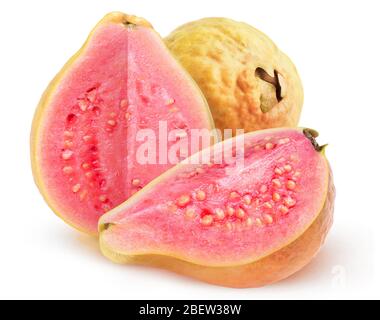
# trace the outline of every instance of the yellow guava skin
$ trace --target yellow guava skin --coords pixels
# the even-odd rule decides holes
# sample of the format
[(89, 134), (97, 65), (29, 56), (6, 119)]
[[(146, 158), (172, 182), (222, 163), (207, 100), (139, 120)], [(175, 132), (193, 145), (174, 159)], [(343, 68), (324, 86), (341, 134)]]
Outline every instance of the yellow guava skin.
[[(227, 129), (243, 129), (247, 132), (269, 128), (282, 127), (296, 127), (299, 121), (304, 98), (301, 80), (293, 63), (265, 34), (247, 24), (224, 18), (207, 18), (188, 23), (173, 31), (165, 40), (167, 46), (178, 60), (188, 71), (199, 85), (207, 99), (217, 128), (222, 130)], [(276, 86), (268, 81), (268, 76), (278, 81)], [(262, 71), (266, 71), (266, 81), (264, 76)]]

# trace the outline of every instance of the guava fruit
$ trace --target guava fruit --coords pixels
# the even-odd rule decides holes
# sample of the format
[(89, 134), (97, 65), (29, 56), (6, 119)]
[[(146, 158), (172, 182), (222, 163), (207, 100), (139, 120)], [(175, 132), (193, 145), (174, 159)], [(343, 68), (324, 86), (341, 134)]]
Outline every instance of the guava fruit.
[(265, 34), (247, 24), (224, 18), (207, 18), (188, 23), (173, 31), (165, 40), (169, 49), (189, 72), (201, 88), (207, 99), (213, 115), (216, 127), (220, 129), (243, 129), (247, 132), (262, 129), (280, 127), (295, 127), (298, 123), (303, 103), (303, 90), (301, 80), (293, 63)]
[[(319, 146), (315, 139), (318, 133), (309, 129), (286, 128), (258, 131), (239, 136), (234, 140), (226, 140), (193, 156), (153, 181), (133, 197), (101, 218), (99, 224), (101, 249), (105, 256), (116, 262), (141, 264), (163, 268), (213, 284), (234, 287), (258, 287), (284, 279), (304, 267), (316, 254), (323, 243), (332, 223), (335, 190), (329, 164), (325, 157), (324, 148)], [(207, 159), (211, 160), (205, 164), (197, 164), (199, 159)], [(245, 162), (237, 161), (240, 157)]]
[[(34, 177), (38, 187), (49, 205), (66, 222), (80, 230), (92, 234), (97, 234), (98, 219), (103, 214), (124, 201), (161, 173), (173, 166), (169, 161), (143, 163), (136, 160), (139, 148), (145, 141), (137, 141), (137, 133), (144, 129), (152, 130), (158, 140), (159, 122), (166, 123), (168, 131), (179, 127), (186, 134), (192, 128), (213, 129), (213, 122), (205, 99), (198, 87), (188, 74), (172, 56), (161, 39), (148, 22), (143, 19), (121, 13), (110, 13), (94, 29), (82, 49), (69, 61), (51, 83), (42, 98), (34, 118), (31, 136), (31, 155)], [(168, 148), (178, 142), (168, 140)]]

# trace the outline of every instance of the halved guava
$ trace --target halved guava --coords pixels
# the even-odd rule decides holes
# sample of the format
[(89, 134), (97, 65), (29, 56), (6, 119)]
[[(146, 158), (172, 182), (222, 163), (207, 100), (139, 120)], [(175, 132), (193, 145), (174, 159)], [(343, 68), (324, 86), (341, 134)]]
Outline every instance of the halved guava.
[[(171, 55), (158, 35), (146, 20), (120, 13), (110, 13), (94, 29), (83, 47), (65, 66), (52, 82), (43, 96), (34, 119), (31, 137), (31, 156), (35, 180), (42, 194), (53, 210), (69, 224), (83, 231), (93, 234), (97, 233), (98, 220), (101, 215), (123, 202), (153, 179), (174, 165), (168, 161), (159, 161), (159, 151), (149, 163), (137, 161), (139, 149), (147, 140), (137, 141), (137, 134), (143, 129), (148, 129), (155, 134), (157, 145), (159, 137), (159, 123), (165, 123), (165, 130), (181, 129), (183, 134), (187, 134), (191, 129), (212, 129), (213, 125), (207, 104), (198, 87)], [(168, 149), (178, 142), (174, 140), (168, 142)]]
[[(126, 202), (101, 218), (99, 227), (101, 248), (105, 255), (116, 262), (131, 262), (161, 267), (215, 284), (234, 287), (253, 287), (265, 285), (287, 277), (306, 265), (320, 248), (331, 225), (335, 192), (329, 166), (324, 154), (324, 148), (319, 146), (314, 138), (318, 135), (314, 130), (285, 128), (254, 132), (239, 136), (236, 140), (227, 140), (195, 155), (155, 180)], [(205, 164), (197, 164), (199, 159), (207, 159), (211, 160)]]

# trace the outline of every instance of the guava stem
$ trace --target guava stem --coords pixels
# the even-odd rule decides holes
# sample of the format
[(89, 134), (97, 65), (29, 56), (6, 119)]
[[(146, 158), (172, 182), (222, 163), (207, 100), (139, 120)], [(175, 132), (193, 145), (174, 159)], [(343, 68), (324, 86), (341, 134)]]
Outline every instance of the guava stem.
[(327, 146), (327, 144), (320, 146), (317, 141), (316, 139), (319, 135), (319, 133), (315, 130), (307, 128), (306, 127), (303, 131), (303, 135), (304, 134), (306, 138), (308, 138), (317, 152), (323, 152), (323, 151)]
[(115, 224), (111, 223), (103, 223), (105, 224), (101, 224), (99, 228), (99, 232), (102, 233), (100, 232), (106, 231)]

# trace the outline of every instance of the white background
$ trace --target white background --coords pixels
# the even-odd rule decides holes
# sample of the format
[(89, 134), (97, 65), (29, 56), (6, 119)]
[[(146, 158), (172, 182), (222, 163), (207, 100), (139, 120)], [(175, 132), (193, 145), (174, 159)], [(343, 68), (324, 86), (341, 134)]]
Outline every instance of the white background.
[[(260, 0), (176, 1), (127, 1), (83, 1), (14, 1), (0, 1), (0, 205), (1, 219), (0, 242), (0, 298), (29, 298), (182, 299), (197, 299), (364, 298), (380, 298), (379, 273), (379, 246), (380, 206), (376, 203), (380, 198), (380, 162), (378, 149), (380, 130), (380, 36), (379, 1), (264, 1)], [(159, 270), (130, 266), (115, 265), (103, 258), (99, 252), (96, 240), (72, 230), (54, 215), (43, 201), (34, 185), (30, 169), (29, 148), (29, 134), (34, 110), (44, 89), (50, 80), (66, 61), (83, 43), (89, 32), (103, 15), (115, 9), (147, 18), (163, 36), (179, 25), (191, 20), (209, 16), (224, 16), (247, 22), (267, 33), (295, 62), (303, 79), (306, 99), (300, 125), (315, 128), (321, 133), (321, 142), (330, 144), (327, 153), (334, 170), (337, 192), (335, 224), (322, 251), (312, 263), (299, 273), (284, 281), (266, 288), (238, 290), (211, 286)]]

